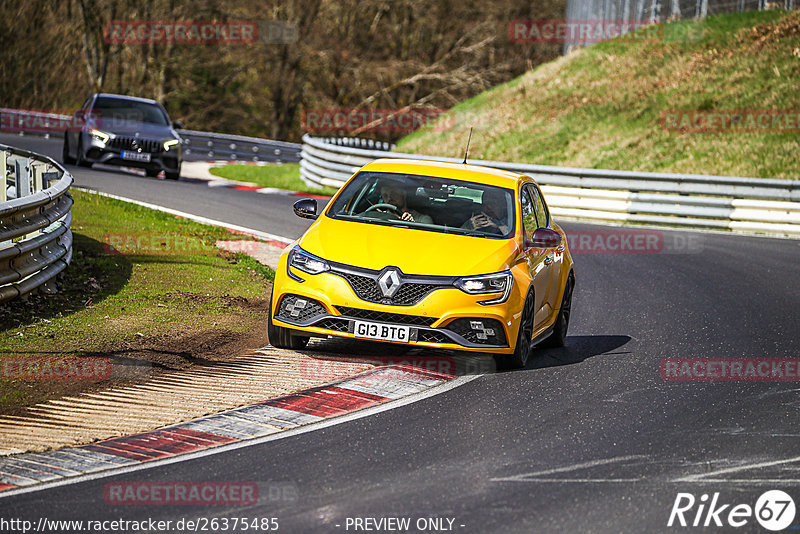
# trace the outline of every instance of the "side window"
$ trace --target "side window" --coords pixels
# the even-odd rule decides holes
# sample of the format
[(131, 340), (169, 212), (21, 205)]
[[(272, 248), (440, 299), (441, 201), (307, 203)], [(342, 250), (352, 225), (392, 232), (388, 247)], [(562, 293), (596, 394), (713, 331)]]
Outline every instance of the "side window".
[(531, 185), (529, 187), (534, 197), (534, 201), (536, 216), (540, 227), (549, 227), (549, 215), (541, 194), (538, 187)]
[(530, 238), (534, 232), (538, 227), (535, 210), (535, 204), (532, 198), (528, 187), (524, 186), (521, 192), (521, 208), (523, 220), (524, 230), (526, 237)]

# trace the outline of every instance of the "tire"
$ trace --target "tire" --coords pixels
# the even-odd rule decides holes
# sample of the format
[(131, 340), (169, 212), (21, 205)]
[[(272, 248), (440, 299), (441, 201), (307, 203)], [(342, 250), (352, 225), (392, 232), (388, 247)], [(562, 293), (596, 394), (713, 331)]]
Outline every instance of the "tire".
[(77, 150), (77, 154), (76, 161), (77, 165), (82, 167), (91, 168), (93, 163), (86, 161), (83, 157), (83, 152), (82, 141), (79, 141)]
[(524, 368), (527, 363), (530, 354), (532, 350), (531, 344), (533, 331), (534, 309), (535, 303), (533, 290), (530, 290), (526, 299), (523, 308), (522, 316), (514, 353), (510, 355), (502, 354), (498, 354), (494, 356), (498, 369), (502, 370), (519, 369)]
[(306, 347), (309, 341), (310, 337), (306, 336), (300, 336), (294, 335), (290, 329), (274, 325), (272, 318), (272, 296), (270, 300), (268, 316), (268, 340), (270, 344), (277, 348), (295, 350), (300, 350)]
[(539, 346), (546, 348), (553, 348), (564, 347), (571, 314), (572, 295), (574, 288), (574, 274), (570, 272), (564, 291), (560, 308), (556, 320), (553, 331)]
[(68, 135), (65, 131), (62, 153), (62, 163), (67, 164), (74, 165), (77, 161), (69, 154)]
[(157, 177), (160, 172), (160, 169), (145, 169), (146, 175), (148, 177)]
[(165, 178), (168, 180), (179, 180), (180, 174), (180, 172), (169, 172), (165, 171)]

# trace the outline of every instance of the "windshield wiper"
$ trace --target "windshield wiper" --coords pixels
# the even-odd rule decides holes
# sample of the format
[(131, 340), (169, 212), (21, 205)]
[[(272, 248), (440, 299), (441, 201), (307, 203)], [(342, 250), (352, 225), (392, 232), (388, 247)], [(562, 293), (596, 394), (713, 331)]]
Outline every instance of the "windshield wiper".
[(460, 235), (464, 235), (476, 237), (483, 237), (487, 235), (485, 233), (472, 230), (463, 229), (459, 228), (449, 228), (443, 227), (442, 230), (444, 233)]

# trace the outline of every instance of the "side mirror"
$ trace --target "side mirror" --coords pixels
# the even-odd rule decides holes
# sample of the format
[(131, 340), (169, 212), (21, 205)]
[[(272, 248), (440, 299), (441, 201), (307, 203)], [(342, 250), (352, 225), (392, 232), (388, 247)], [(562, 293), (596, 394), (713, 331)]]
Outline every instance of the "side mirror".
[(305, 198), (297, 201), (293, 204), (294, 213), (299, 217), (314, 220), (317, 218), (317, 200)]
[(526, 240), (526, 247), (549, 248), (556, 247), (561, 244), (561, 235), (554, 230), (540, 227), (535, 230), (529, 240)]
[(173, 121), (172, 126), (176, 129), (183, 129), (184, 127), (183, 123), (179, 121)]

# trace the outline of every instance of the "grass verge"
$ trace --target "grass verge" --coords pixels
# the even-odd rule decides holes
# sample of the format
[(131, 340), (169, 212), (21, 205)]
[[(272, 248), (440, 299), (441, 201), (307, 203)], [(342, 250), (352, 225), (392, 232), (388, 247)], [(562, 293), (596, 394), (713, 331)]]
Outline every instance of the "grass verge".
[(306, 185), (300, 177), (299, 163), (284, 163), (259, 166), (234, 164), (211, 168), (210, 172), (215, 175), (227, 179), (253, 183), (261, 187), (271, 187), (288, 190), (328, 196), (335, 194), (337, 190), (329, 187), (317, 188), (312, 188)]
[[(201, 360), (223, 359), (240, 355), (242, 350), (266, 345), (266, 315), (273, 272), (244, 255), (224, 252), (215, 247), (216, 240), (236, 239), (230, 232), (113, 199), (74, 190), (73, 223), (74, 255), (55, 296), (32, 296), (25, 300), (15, 300), (0, 306), (0, 413), (15, 413), (24, 407), (50, 398), (138, 378), (161, 369), (181, 369)], [(23, 380), (3, 364), (28, 359), (100, 356), (111, 358), (112, 379), (101, 382), (66, 380)]]

